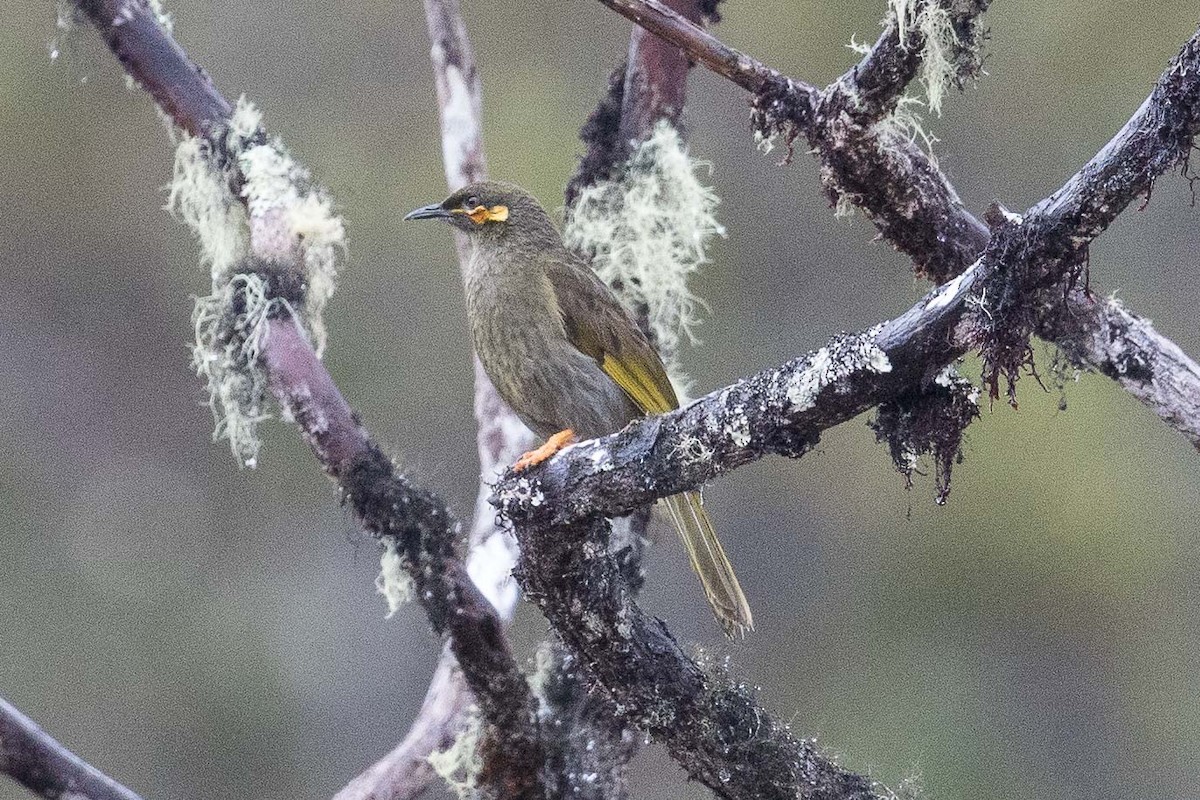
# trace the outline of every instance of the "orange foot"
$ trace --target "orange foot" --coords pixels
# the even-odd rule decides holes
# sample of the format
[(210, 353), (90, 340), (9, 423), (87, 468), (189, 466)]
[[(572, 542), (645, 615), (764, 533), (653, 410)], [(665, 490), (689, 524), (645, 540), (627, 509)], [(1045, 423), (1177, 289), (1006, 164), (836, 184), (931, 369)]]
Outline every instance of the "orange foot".
[(577, 441), (574, 431), (570, 429), (566, 429), (553, 435), (542, 445), (534, 450), (526, 452), (513, 465), (513, 470), (519, 472), (536, 465), (552, 456), (564, 447)]

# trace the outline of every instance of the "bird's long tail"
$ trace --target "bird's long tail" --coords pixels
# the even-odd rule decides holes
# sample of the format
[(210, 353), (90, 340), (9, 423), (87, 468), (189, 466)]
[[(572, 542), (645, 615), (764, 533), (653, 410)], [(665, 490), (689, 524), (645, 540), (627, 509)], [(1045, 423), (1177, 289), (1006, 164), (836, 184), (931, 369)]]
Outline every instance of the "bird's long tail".
[(732, 566), (702, 505), (699, 492), (693, 491), (667, 497), (664, 501), (674, 524), (683, 542), (694, 570), (698, 575), (708, 602), (728, 637), (754, 629), (752, 615)]

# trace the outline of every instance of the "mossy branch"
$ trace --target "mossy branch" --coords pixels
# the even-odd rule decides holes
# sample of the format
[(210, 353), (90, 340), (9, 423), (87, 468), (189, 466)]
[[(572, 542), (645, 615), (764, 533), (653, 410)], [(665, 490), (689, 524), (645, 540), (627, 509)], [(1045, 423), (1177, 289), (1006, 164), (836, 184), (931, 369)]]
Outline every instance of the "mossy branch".
[[(912, 258), (917, 272), (941, 283), (961, 274), (979, 259), (991, 241), (991, 229), (967, 209), (946, 176), (917, 144), (884, 125), (863, 125), (853, 117), (859, 101), (847, 88), (854, 80), (853, 71), (824, 90), (782, 75), (748, 55), (730, 47), (654, 0), (599, 0), (604, 4), (684, 50), (691, 58), (753, 93), (752, 122), (760, 135), (804, 136), (821, 167), (821, 177), (832, 205), (842, 208), (848, 203), (865, 211), (885, 239)], [(1081, 367), (1112, 376), (1158, 416), (1194, 443), (1200, 442), (1200, 417), (1192, 400), (1200, 394), (1197, 364), (1144, 319), (1114, 300), (1100, 301), (1083, 287), (1066, 285), (1045, 286), (1036, 281), (1023, 307), (1030, 310), (1030, 329), (1046, 335)], [(1163, 138), (1154, 127), (1137, 130), (1138, 123), (1155, 123), (1144, 105), (1125, 130), (1137, 134), (1138, 145), (1163, 157), (1141, 160), (1141, 179), (1133, 183), (1135, 193), (1148, 191), (1153, 179), (1182, 159), (1178, 125), (1165, 129)], [(1179, 122), (1193, 112), (1190, 94), (1191, 41), (1158, 82), (1172, 95), (1152, 104), (1151, 112)], [(882, 96), (896, 96), (916, 74), (910, 61), (905, 68), (875, 76)], [(1115, 362), (1159, 365), (1149, 370), (1120, 371), (1113, 366)], [(891, 46), (887, 30), (876, 45)], [(855, 70), (872, 61), (870, 52)]]
[[(623, 515), (664, 497), (698, 487), (714, 477), (771, 453), (798, 458), (812, 448), (825, 430), (885, 401), (899, 406), (951, 380), (945, 370), (971, 348), (997, 341), (997, 314), (1007, 317), (1039, 299), (1038, 289), (1072, 281), (1090, 244), (1157, 176), (1184, 157), (1200, 124), (1200, 31), (1174, 59), (1143, 106), (1107, 146), (1061, 188), (1021, 216), (995, 209), (988, 248), (966, 271), (930, 292), (902, 316), (862, 333), (837, 337), (820, 350), (712, 393), (679, 410), (636, 422), (617, 434), (575, 445), (519, 476), (509, 474), (498, 486), (492, 501), (513, 523), (523, 550), (522, 584), (628, 720), (661, 739), (693, 776), (726, 797), (864, 797), (874, 789), (799, 743), (749, 697), (714, 691), (699, 667), (678, 648), (661, 623), (644, 616), (607, 551), (608, 517)], [(1108, 363), (1118, 379), (1159, 387), (1155, 402), (1179, 411), (1169, 422), (1200, 444), (1200, 368), (1176, 349), (1143, 361), (1148, 326), (1137, 319), (1128, 324), (1110, 306), (1098, 314), (1078, 318), (1107, 329), (1123, 350)], [(947, 467), (958, 444), (953, 430), (929, 431), (928, 419), (899, 445), (941, 449)], [(972, 398), (960, 392), (933, 426), (961, 426), (973, 417)]]
[(507, 645), (497, 611), (474, 583), (457, 551), (456, 527), (437, 498), (407, 481), (373, 441), (338, 390), (293, 309), (297, 297), (273, 294), (281, 287), (303, 282), (307, 298), (314, 292), (312, 251), (304, 242), (320, 231), (305, 232), (294, 211), (312, 207), (301, 170), (260, 147), (269, 147), (255, 117), (252, 125), (221, 97), (206, 73), (188, 59), (146, 0), (79, 0), (79, 7), (101, 33), (130, 76), (149, 92), (176, 125), (206, 142), (199, 153), (218, 174), (226, 174), (247, 214), (250, 272), (238, 268), (229, 274), (259, 274), (262, 269), (291, 276), (291, 281), (262, 282), (261, 320), (256, 322), (250, 348), (240, 347), (249, 368), (262, 369), (271, 392), (300, 430), (327, 474), (337, 482), (344, 498), (365, 528), (399, 552), (434, 629), (446, 638), (480, 707), (485, 725), (481, 787), (501, 797), (543, 797), (539, 771), (529, 767), (542, 762), (534, 702), (528, 686)]

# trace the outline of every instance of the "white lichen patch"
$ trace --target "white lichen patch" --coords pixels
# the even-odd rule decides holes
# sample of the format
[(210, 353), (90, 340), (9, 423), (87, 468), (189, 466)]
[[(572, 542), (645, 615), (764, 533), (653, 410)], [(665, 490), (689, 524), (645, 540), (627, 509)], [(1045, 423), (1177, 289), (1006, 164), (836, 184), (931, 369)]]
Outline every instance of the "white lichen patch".
[(853, 216), (858, 204), (858, 200), (856, 196), (848, 192), (842, 191), (838, 191), (837, 198), (834, 207), (834, 214), (835, 218), (849, 218)]
[(384, 539), (380, 561), (380, 571), (375, 580), (376, 592), (384, 597), (388, 610), (385, 618), (391, 618), (401, 607), (412, 599), (414, 584), (405, 567), (404, 557), (400, 554), (394, 542)]
[(651, 137), (639, 145), (626, 164), (620, 178), (590, 186), (582, 192), (566, 224), (563, 237), (569, 246), (590, 257), (597, 273), (610, 285), (619, 285), (621, 298), (632, 311), (644, 308), (662, 351), (674, 354), (682, 336), (694, 342), (693, 330), (703, 303), (688, 289), (688, 279), (706, 260), (707, 247), (713, 235), (725, 235), (714, 214), (720, 199), (697, 178), (700, 165), (689, 156), (676, 129), (666, 122), (660, 122)]
[[(260, 443), (257, 434), (257, 425), (269, 416), (266, 411), (267, 376), (257, 364), (270, 312), (279, 301), (268, 297), (266, 285), (260, 275), (234, 275), (207, 297), (197, 298), (193, 312), (195, 336), (191, 365), (205, 379), (209, 390), (209, 403), (214, 416), (214, 440), (227, 439), (235, 456), (242, 465), (253, 468), (256, 464)], [(233, 310), (240, 306), (240, 313)]]
[[(519, 587), (511, 575), (519, 554), (515, 538), (507, 530), (497, 530), (483, 541), (472, 547), (468, 555), (466, 568), (471, 579), (503, 619), (511, 619), (520, 597)], [(488, 505), (484, 513), (492, 510)]]
[(161, 26), (169, 33), (173, 32), (174, 23), (172, 18), (165, 10), (161, 0), (148, 0), (147, 4)]
[(979, 388), (966, 379), (962, 377), (955, 363), (947, 364), (935, 377), (934, 384), (947, 389), (952, 389), (962, 392), (968, 401), (978, 405), (980, 396)]
[(776, 133), (765, 134), (760, 130), (756, 129), (753, 133), (754, 142), (758, 151), (764, 155), (769, 153), (774, 149), (775, 145)]
[(749, 419), (744, 412), (744, 409), (739, 409), (731, 421), (727, 424), (726, 432), (734, 446), (740, 448), (746, 447), (751, 442), (751, 435)]
[(868, 42), (858, 42), (853, 34), (851, 36), (851, 41), (844, 46), (862, 57), (871, 52), (871, 44)]
[(711, 460), (715, 452), (713, 447), (694, 435), (687, 433), (683, 433), (674, 448), (686, 464), (706, 463)]
[(261, 129), (261, 116), (254, 106), (242, 97), (231, 119), (229, 138), (231, 150), (237, 153), (238, 165), (245, 179), (241, 192), (253, 220), (270, 218), (275, 213), (282, 214), (289, 234), (289, 245), (300, 248), (305, 265), (307, 289), (303, 319), (319, 355), (324, 351), (326, 336), (322, 315), (326, 304), (335, 289), (338, 256), (345, 246), (344, 221), (333, 211), (332, 202), (319, 187), (315, 186), (308, 171), (293, 158), (278, 138), (266, 141)]
[(461, 800), (467, 800), (474, 797), (477, 783), (477, 777), (483, 765), (478, 749), (482, 731), (482, 722), (477, 709), (473, 707), (466, 716), (466, 726), (458, 735), (452, 745), (445, 750), (431, 752), (427, 760), (435, 772)]
[(786, 395), (793, 414), (814, 408), (818, 398), (826, 388), (859, 372), (887, 373), (891, 371), (892, 366), (885, 352), (876, 345), (875, 338), (879, 330), (878, 326), (863, 333), (840, 336), (811, 355), (807, 366), (790, 377), (786, 387)]
[[(303, 309), (292, 309), (311, 336), (319, 353), (325, 343), (321, 312), (334, 286), (336, 257), (344, 245), (344, 227), (327, 197), (312, 185), (308, 173), (293, 160), (278, 141), (267, 142), (258, 111), (242, 97), (228, 123), (219, 158), (210, 142), (178, 132), (174, 174), (168, 189), (167, 209), (192, 230), (201, 247), (201, 262), (210, 269), (211, 294), (197, 299), (193, 317), (194, 327), (193, 366), (208, 385), (215, 422), (214, 439), (226, 438), (240, 464), (255, 466), (259, 447), (256, 425), (266, 417), (267, 378), (258, 361), (269, 317), (286, 303), (271, 296), (271, 288), (260, 274), (242, 271), (253, 256), (264, 263), (298, 253), (303, 259), (307, 289)], [(283, 240), (283, 247), (267, 247), (259, 233), (265, 219), (274, 223), (275, 241)], [(241, 197), (235, 196), (230, 186), (241, 185)]]

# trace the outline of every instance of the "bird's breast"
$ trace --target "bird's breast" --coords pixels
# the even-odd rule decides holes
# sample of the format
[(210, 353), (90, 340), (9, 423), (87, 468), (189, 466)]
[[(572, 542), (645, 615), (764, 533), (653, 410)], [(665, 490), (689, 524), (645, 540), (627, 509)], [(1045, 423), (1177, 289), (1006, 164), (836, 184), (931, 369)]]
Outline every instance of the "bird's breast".
[(487, 281), (467, 288), (467, 310), (474, 347), (483, 367), (502, 398), (537, 435), (543, 438), (568, 427), (585, 439), (616, 431), (636, 414), (621, 389), (602, 371), (596, 361), (573, 346), (566, 335), (560, 312), (547, 279), (544, 287), (533, 281), (521, 291), (503, 282)]

